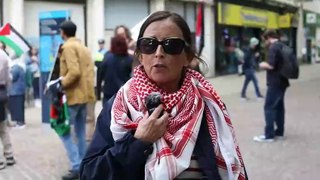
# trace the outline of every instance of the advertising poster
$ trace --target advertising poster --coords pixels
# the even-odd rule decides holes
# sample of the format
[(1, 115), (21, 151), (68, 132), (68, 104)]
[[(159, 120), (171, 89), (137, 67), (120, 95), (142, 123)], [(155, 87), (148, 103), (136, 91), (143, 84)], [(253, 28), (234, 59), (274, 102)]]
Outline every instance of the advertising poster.
[(50, 100), (44, 93), (44, 88), (46, 84), (51, 70), (52, 70), (55, 60), (55, 56), (57, 53), (59, 46), (63, 41), (60, 35), (59, 29), (59, 25), (65, 20), (69, 19), (69, 11), (50, 11), (46, 12), (41, 12), (39, 15), (39, 33), (40, 31), (39, 48), (41, 79), (40, 88), (42, 103), (42, 123), (50, 123), (49, 109), (50, 105)]

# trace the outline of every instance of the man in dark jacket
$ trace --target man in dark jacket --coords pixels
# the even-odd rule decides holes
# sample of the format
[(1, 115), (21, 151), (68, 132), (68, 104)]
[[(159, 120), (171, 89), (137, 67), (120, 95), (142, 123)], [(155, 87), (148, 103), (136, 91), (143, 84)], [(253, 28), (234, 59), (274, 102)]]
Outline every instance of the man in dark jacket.
[(250, 39), (250, 43), (249, 48), (245, 49), (244, 50), (244, 56), (243, 71), (245, 75), (245, 79), (241, 93), (241, 98), (245, 100), (247, 100), (246, 91), (248, 85), (251, 80), (253, 82), (257, 98), (259, 99), (263, 98), (263, 97), (259, 89), (258, 82), (257, 78), (255, 74), (255, 68), (257, 60), (258, 57), (260, 56), (258, 52), (255, 51), (258, 44), (259, 44), (259, 40), (256, 38), (254, 37)]
[[(283, 139), (284, 135), (284, 119), (285, 115), (284, 98), (286, 89), (289, 85), (289, 81), (284, 77), (280, 74), (280, 68), (283, 60), (281, 55), (281, 51), (283, 44), (278, 41), (278, 36), (275, 30), (267, 30), (263, 36), (265, 40), (268, 47), (268, 53), (267, 62), (260, 63), (260, 68), (267, 70), (267, 90), (265, 103), (264, 108), (265, 120), (266, 124), (265, 129), (265, 135), (255, 136), (253, 141), (262, 142), (273, 142), (275, 138)], [(274, 123), (275, 123), (277, 127), (274, 131)]]

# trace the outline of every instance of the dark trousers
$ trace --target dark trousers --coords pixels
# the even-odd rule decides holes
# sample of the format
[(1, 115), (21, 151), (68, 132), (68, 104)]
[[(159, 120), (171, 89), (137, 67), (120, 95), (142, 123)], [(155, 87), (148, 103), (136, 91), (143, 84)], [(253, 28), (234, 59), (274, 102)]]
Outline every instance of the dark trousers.
[(246, 90), (249, 83), (251, 81), (253, 82), (255, 90), (257, 97), (262, 97), (262, 95), (259, 89), (258, 84), (257, 78), (255, 74), (255, 70), (253, 69), (246, 69), (248, 70), (244, 70), (245, 78), (245, 79), (241, 93), (241, 97), (246, 97)]
[(25, 97), (24, 95), (17, 95), (13, 96), (9, 96), (9, 98), (8, 105), (11, 117), (12, 120), (16, 121), (18, 125), (22, 125), (25, 124), (25, 111), (24, 107)]
[(34, 99), (39, 99), (40, 97), (39, 81), (40, 78), (38, 77), (34, 77), (32, 84), (33, 86), (33, 91)]
[[(264, 109), (266, 126), (265, 127), (265, 134), (266, 138), (274, 138), (274, 136), (283, 136), (284, 134), (284, 124), (285, 112), (284, 99), (286, 88), (280, 87), (268, 87), (265, 102)], [(276, 130), (274, 130), (274, 124), (276, 124)]]
[(101, 100), (102, 85), (103, 77), (102, 70), (101, 66), (102, 62), (95, 62), (96, 68), (97, 66), (96, 82), (96, 94), (97, 100)]
[(0, 122), (4, 121), (6, 118), (6, 111), (5, 107), (6, 103), (5, 101), (0, 101)]

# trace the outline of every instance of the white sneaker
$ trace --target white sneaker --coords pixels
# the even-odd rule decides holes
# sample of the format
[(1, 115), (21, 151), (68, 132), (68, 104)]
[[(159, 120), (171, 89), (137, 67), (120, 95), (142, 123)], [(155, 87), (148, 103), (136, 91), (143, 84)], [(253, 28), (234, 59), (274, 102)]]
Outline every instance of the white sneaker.
[(41, 108), (41, 100), (40, 99), (36, 99), (35, 102), (35, 107), (37, 108)]
[(257, 142), (274, 142), (274, 138), (272, 138), (266, 139), (265, 135), (261, 135), (259, 136), (254, 136), (253, 140)]

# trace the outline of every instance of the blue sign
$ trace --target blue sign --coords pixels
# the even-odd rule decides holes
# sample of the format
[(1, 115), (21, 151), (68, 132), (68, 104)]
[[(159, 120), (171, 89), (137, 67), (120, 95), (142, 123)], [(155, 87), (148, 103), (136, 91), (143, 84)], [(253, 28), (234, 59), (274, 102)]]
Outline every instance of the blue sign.
[(50, 110), (50, 100), (48, 96), (44, 92), (44, 88), (47, 82), (49, 76), (54, 64), (56, 55), (60, 44), (64, 42), (63, 41), (60, 35), (59, 29), (59, 25), (65, 20), (69, 19), (69, 11), (51, 11), (47, 12), (42, 12), (39, 14), (40, 36), (39, 49), (40, 61), (41, 81), (40, 85), (42, 104), (42, 123), (50, 123), (49, 108)]
[(49, 12), (41, 12), (39, 16), (40, 38), (40, 46), (39, 50), (40, 60), (40, 71), (43, 72), (49, 72), (52, 70), (55, 59), (55, 56), (59, 47), (59, 46), (63, 41), (60, 35), (59, 29), (59, 25), (64, 21), (68, 19), (69, 19), (69, 11), (51, 11)]

